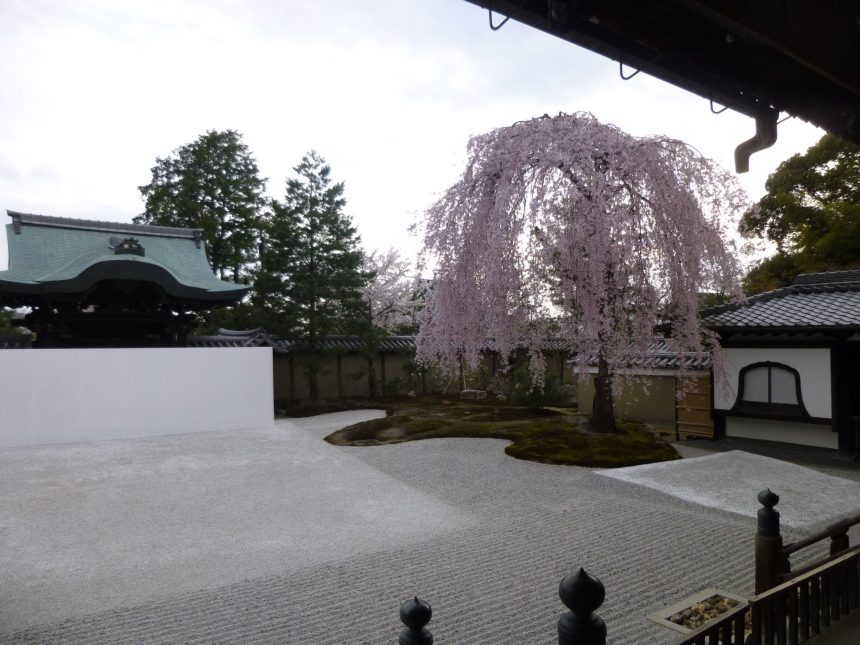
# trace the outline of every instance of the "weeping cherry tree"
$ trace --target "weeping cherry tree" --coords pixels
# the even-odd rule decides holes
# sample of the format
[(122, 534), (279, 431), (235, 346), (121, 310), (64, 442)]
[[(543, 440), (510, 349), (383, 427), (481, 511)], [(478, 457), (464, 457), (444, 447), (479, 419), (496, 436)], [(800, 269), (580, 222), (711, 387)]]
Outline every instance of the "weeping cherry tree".
[(453, 370), (464, 363), (475, 368), (485, 347), (508, 357), (519, 348), (527, 348), (533, 387), (542, 387), (545, 369), (542, 346), (547, 334), (547, 320), (554, 320), (575, 349), (580, 375), (596, 362), (595, 397), (590, 429), (602, 432), (616, 431), (612, 395), (627, 368), (648, 369), (656, 357), (648, 354), (658, 322), (672, 328), (670, 343), (678, 351), (697, 352), (713, 350), (716, 339), (699, 325), (699, 294), (708, 290), (739, 296), (738, 265), (727, 235), (749, 202), (733, 176), (683, 142), (663, 137), (636, 138), (585, 113), (533, 119), (472, 138), (468, 147), (468, 162), (462, 177), (426, 212), (423, 249), (436, 263), (435, 285), (417, 338), (419, 360)]

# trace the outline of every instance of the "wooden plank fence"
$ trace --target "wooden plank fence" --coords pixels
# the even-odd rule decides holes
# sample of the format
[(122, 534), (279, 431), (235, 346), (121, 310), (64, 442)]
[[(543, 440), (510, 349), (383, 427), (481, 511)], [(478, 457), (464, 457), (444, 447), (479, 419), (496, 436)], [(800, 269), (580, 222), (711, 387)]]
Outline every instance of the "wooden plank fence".
[(683, 377), (676, 377), (676, 392), (682, 389), (686, 392), (683, 397), (676, 400), (676, 439), (699, 438), (715, 439), (714, 426), (711, 416), (711, 385), (709, 377)]
[(32, 347), (32, 336), (28, 334), (11, 334), (9, 335), (0, 335), (0, 349), (27, 349)]

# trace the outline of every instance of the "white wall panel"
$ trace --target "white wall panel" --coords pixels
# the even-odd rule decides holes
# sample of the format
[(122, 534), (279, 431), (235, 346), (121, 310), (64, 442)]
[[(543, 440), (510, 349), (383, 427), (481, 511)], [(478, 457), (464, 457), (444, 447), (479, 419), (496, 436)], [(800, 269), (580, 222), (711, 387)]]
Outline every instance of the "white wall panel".
[(110, 348), (106, 349), (28, 349), (0, 351), (0, 447), (95, 440), (271, 426), (273, 421), (272, 348)]
[(836, 449), (838, 448), (838, 436), (830, 426), (791, 421), (789, 422), (766, 419), (759, 419), (736, 417), (726, 417), (726, 436), (772, 441)]

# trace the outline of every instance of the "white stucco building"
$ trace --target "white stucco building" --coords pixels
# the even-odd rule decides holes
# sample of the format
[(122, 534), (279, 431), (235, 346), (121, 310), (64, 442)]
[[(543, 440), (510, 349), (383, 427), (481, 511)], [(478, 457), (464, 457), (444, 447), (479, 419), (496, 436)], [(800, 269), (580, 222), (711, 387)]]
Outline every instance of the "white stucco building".
[(860, 280), (860, 270), (799, 275), (791, 286), (751, 297), (746, 303), (712, 310), (703, 322), (720, 334), (723, 351), (723, 369), (716, 368), (712, 406), (717, 438), (740, 438), (828, 448), (852, 455), (860, 452)]

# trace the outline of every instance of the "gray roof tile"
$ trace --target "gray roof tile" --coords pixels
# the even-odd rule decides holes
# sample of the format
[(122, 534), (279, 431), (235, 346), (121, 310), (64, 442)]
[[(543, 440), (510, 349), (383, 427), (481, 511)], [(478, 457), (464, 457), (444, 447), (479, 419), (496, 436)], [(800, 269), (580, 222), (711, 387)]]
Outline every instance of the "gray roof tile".
[(818, 328), (860, 328), (860, 271), (841, 271), (837, 272), (800, 275), (791, 286), (750, 297), (745, 303), (725, 306), (713, 310), (703, 318), (704, 325), (716, 329), (749, 328), (778, 328), (782, 329), (799, 328), (812, 330)]
[[(711, 357), (709, 352), (677, 351), (671, 347), (671, 339), (661, 338), (655, 338), (649, 345), (646, 352), (630, 354), (629, 368), (633, 370), (639, 369), (648, 370), (680, 370), (689, 371), (706, 370), (711, 367)], [(592, 368), (597, 366), (597, 355), (589, 357), (588, 363)]]
[[(216, 335), (188, 337), (189, 346), (208, 347), (250, 347), (254, 346), (273, 347), (277, 353), (287, 353), (300, 350), (304, 341), (300, 339), (280, 339), (272, 337), (260, 328), (240, 331), (220, 329)], [(357, 352), (364, 348), (364, 341), (359, 336), (339, 336), (333, 335), (322, 339), (322, 351), (339, 352)], [(410, 335), (391, 335), (380, 340), (380, 351), (384, 353), (415, 353), (415, 337)], [(571, 346), (568, 340), (557, 338), (548, 338), (545, 342), (545, 350), (551, 352), (569, 351)], [(485, 349), (490, 349), (488, 343)]]
[(792, 284), (796, 285), (827, 284), (850, 283), (860, 283), (860, 270), (846, 270), (844, 271), (838, 271), (813, 273), (799, 274)]
[[(275, 353), (284, 354), (301, 351), (302, 341), (297, 339), (275, 339), (261, 328), (242, 331), (219, 329), (217, 335), (188, 337), (188, 345), (195, 347), (272, 347)], [(666, 339), (656, 338), (651, 344), (647, 353), (638, 358), (634, 356), (631, 364), (632, 368), (678, 370), (707, 370), (711, 364), (710, 354), (705, 353), (673, 351)], [(364, 346), (361, 338), (356, 336), (329, 336), (322, 341), (323, 351), (336, 352), (357, 352), (362, 350)], [(415, 350), (415, 337), (406, 335), (384, 337), (380, 343), (380, 352), (412, 354)], [(544, 349), (549, 352), (572, 352), (570, 341), (560, 338), (547, 338)], [(589, 362), (596, 366), (596, 358)]]
[(188, 336), (188, 345), (194, 347), (272, 347), (278, 350), (282, 349), (283, 342), (274, 339), (261, 328), (240, 331), (224, 329), (218, 329), (217, 335), (194, 336)]
[(203, 230), (198, 228), (193, 229), (147, 225), (96, 220), (79, 219), (23, 213), (6, 209), (7, 213), (13, 220), (13, 229), (18, 229), (21, 225), (34, 226), (42, 226), (106, 232), (140, 234), (157, 235), (165, 237), (176, 237), (201, 240)]

